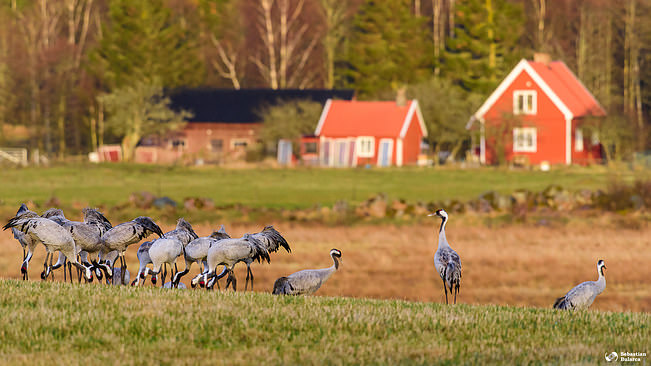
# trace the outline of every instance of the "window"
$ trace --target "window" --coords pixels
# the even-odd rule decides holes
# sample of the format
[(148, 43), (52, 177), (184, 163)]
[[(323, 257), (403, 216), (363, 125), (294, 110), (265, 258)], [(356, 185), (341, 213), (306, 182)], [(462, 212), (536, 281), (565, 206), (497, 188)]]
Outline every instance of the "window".
[(514, 128), (513, 133), (513, 152), (536, 152), (537, 146), (537, 133), (536, 128), (526, 127), (528, 128)]
[(365, 157), (365, 158), (374, 156), (374, 147), (375, 137), (362, 136), (364, 137), (358, 137), (356, 143), (357, 156), (360, 157)]
[(186, 143), (184, 139), (180, 139), (176, 138), (177, 139), (172, 139), (170, 142), (170, 144), (173, 149), (184, 150)]
[(305, 153), (313, 153), (311, 154), (317, 153), (317, 143), (315, 142), (305, 142), (304, 145), (304, 149)]
[(531, 115), (535, 115), (537, 110), (537, 104), (536, 91), (532, 90), (516, 90), (513, 94), (513, 113), (516, 115), (520, 114)]
[(580, 129), (576, 129), (575, 132), (575, 151), (579, 152), (584, 150), (583, 135), (582, 130)]
[(246, 139), (231, 139), (231, 148), (235, 149), (236, 148), (246, 148), (248, 145), (248, 140)]
[(222, 152), (223, 150), (223, 140), (221, 139), (212, 139), (210, 143), (211, 151), (214, 152)]

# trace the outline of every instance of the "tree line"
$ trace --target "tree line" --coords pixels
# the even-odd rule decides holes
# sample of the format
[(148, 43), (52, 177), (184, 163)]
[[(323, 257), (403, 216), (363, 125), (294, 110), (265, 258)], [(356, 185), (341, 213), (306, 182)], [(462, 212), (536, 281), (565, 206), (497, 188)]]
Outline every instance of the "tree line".
[[(651, 0), (392, 0), (4, 0), (0, 4), (0, 116), (0, 145), (25, 145), (60, 158), (92, 151), (104, 143), (119, 141), (135, 146), (140, 135), (175, 127), (188, 115), (164, 111), (169, 102), (162, 91), (179, 87), (262, 88), (355, 88), (358, 99), (393, 99), (398, 90), (406, 90), (408, 97), (418, 99), (430, 131), (429, 140), (434, 151), (447, 150), (457, 157), (470, 136), (464, 127), (469, 117), (521, 58), (531, 58), (534, 52), (544, 52), (567, 63), (608, 112), (608, 117), (593, 123), (611, 159), (628, 159), (636, 151), (650, 149), (651, 71)], [(314, 127), (309, 123), (286, 130), (298, 135)], [(299, 106), (303, 119), (308, 106)], [(267, 121), (279, 120), (270, 111)], [(277, 132), (263, 134), (277, 138)]]

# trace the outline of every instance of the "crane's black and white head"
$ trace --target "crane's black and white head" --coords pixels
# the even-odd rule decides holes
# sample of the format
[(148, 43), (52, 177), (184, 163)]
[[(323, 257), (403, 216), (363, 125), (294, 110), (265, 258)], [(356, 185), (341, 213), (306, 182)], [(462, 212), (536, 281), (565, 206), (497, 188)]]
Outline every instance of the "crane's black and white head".
[(162, 231), (158, 225), (149, 217), (145, 216), (141, 216), (134, 219), (133, 222), (135, 222), (144, 227), (145, 229), (158, 235), (162, 238), (164, 235)]
[(604, 273), (605, 268), (606, 270), (607, 268), (604, 261), (604, 260), (599, 259), (597, 265), (598, 271), (602, 276), (606, 275)]
[(331, 249), (330, 254), (330, 255), (339, 259), (341, 258), (342, 254), (340, 250), (336, 249)]
[(436, 216), (441, 218), (445, 220), (447, 220), (448, 216), (447, 212), (445, 211), (446, 210), (440, 209), (432, 213), (427, 216)]

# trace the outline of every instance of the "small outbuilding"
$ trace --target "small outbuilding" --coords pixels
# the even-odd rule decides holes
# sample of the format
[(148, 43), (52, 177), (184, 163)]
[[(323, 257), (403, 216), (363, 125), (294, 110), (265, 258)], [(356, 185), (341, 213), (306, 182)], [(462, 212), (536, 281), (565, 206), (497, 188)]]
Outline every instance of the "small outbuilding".
[[(364, 165), (379, 166), (401, 166), (417, 163), (420, 152), (422, 139), (427, 136), (427, 130), (417, 100), (391, 101), (358, 101), (334, 100), (330, 99), (326, 103), (315, 131), (315, 136), (318, 140), (318, 149), (319, 165), (335, 167), (351, 167)], [(313, 143), (316, 138), (312, 137), (304, 143)]]
[(591, 93), (562, 61), (552, 61), (547, 54), (536, 54), (533, 61), (522, 59), (471, 118), (467, 128), (479, 128), (479, 161), (484, 164), (493, 164), (499, 161), (500, 155), (508, 162), (522, 162), (526, 164), (585, 164), (602, 160), (602, 148), (594, 128), (589, 134), (591, 118), (606, 116), (605, 110)]

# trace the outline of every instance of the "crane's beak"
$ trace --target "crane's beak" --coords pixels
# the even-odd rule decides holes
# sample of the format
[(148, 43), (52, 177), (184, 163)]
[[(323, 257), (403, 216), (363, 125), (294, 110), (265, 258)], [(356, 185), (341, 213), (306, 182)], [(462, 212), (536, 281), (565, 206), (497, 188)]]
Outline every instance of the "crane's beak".
[(436, 216), (436, 213), (431, 213), (427, 215), (428, 217), (435, 216)]

